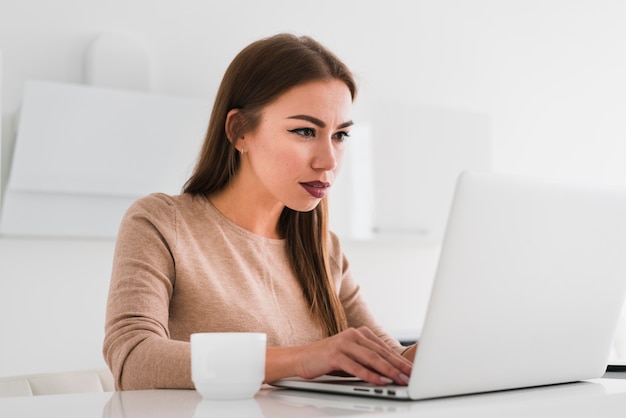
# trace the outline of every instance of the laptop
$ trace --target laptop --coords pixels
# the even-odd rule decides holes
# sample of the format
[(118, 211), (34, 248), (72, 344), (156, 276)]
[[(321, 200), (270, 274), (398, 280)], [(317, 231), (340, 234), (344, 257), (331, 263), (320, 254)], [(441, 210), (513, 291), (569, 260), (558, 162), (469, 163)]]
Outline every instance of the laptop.
[(296, 378), (282, 379), (271, 384), (280, 387), (357, 395), (416, 400), (574, 382), (602, 377), (606, 370), (626, 291), (626, 190), (567, 184), (513, 175), (468, 171), (461, 174), (457, 183), (424, 322), (419, 344), (408, 386), (375, 386), (355, 379), (324, 376), (310, 380)]

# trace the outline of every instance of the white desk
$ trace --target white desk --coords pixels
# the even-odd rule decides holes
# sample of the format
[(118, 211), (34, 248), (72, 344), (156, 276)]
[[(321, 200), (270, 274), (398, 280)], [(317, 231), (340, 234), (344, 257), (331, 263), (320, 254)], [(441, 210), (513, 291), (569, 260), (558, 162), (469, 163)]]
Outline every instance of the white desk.
[(0, 398), (0, 417), (63, 418), (137, 418), (141, 417), (166, 418), (234, 417), (238, 418), (275, 417), (297, 418), (354, 416), (433, 417), (551, 417), (624, 417), (626, 413), (626, 379), (599, 379), (569, 384), (423, 401), (396, 401), (311, 393), (290, 390), (265, 388), (258, 393), (254, 399), (243, 401), (204, 401), (194, 390), (160, 390), (93, 393), (5, 398)]

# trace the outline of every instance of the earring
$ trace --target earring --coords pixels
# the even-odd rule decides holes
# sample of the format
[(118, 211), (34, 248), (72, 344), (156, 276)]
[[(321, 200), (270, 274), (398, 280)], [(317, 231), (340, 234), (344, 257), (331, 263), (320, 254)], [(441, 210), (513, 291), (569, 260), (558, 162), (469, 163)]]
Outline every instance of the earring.
[(243, 145), (239, 150), (240, 153), (243, 157), (244, 151)]

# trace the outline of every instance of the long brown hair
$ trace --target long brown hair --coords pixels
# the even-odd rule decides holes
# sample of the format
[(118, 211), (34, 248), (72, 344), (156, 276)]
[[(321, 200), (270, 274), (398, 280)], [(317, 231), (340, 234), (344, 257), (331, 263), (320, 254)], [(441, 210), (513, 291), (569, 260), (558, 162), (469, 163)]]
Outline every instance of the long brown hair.
[[(314, 80), (341, 80), (348, 86), (353, 100), (358, 90), (350, 70), (335, 55), (310, 37), (299, 37), (289, 34), (280, 34), (251, 43), (237, 55), (226, 70), (216, 97), (204, 143), (199, 155), (194, 171), (182, 190), (186, 193), (208, 195), (224, 188), (229, 183), (240, 164), (240, 156), (227, 136), (225, 125), (228, 112), (237, 108), (242, 116), (238, 121), (238, 131), (231, 135), (231, 139), (254, 129), (258, 126), (262, 109), (289, 89)], [(335, 290), (330, 270), (328, 248), (328, 198), (324, 198), (316, 208), (309, 212), (298, 212), (288, 208), (284, 209), (279, 220), (279, 231), (286, 240), (288, 256), (295, 274), (299, 281), (312, 313), (326, 335), (336, 334), (347, 327), (345, 313)]]

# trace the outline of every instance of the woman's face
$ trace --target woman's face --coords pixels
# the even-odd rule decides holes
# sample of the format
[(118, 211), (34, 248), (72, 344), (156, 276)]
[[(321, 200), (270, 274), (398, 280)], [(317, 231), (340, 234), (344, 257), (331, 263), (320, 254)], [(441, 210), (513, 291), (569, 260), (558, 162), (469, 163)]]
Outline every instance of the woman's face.
[(343, 161), (345, 143), (352, 124), (351, 118), (352, 100), (350, 92), (346, 84), (339, 80), (311, 82), (292, 88), (264, 108), (260, 116), (260, 123), (256, 129), (247, 133), (238, 141), (237, 146), (245, 151), (242, 161), (241, 169), (250, 193), (255, 193), (258, 204), (266, 204), (272, 207), (280, 204), (297, 211), (309, 211), (315, 208), (334, 183)]

